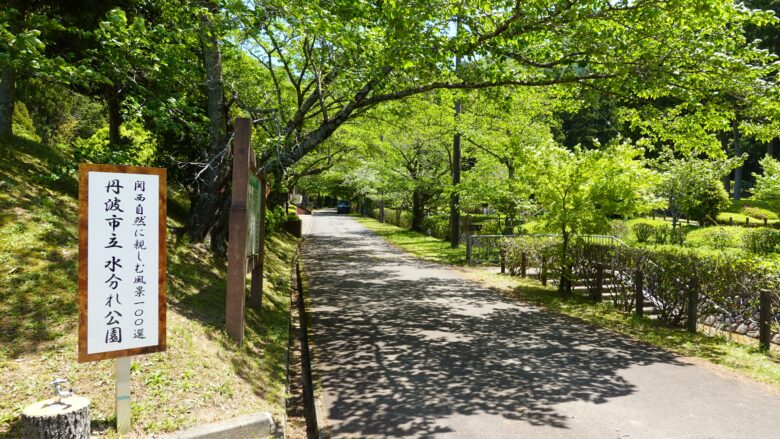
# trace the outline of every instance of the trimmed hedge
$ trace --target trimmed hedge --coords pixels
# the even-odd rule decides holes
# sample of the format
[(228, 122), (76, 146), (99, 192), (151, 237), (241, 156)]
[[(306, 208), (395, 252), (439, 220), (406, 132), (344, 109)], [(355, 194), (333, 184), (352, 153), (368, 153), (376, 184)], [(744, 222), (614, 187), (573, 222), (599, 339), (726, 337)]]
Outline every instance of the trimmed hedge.
[[(659, 320), (673, 326), (680, 326), (687, 321), (687, 305), (689, 296), (693, 291), (698, 294), (697, 318), (705, 316), (717, 316), (718, 321), (728, 322), (732, 325), (743, 324), (752, 328), (757, 321), (760, 290), (773, 290), (773, 331), (777, 331), (780, 320), (780, 272), (775, 265), (753, 258), (736, 257), (725, 254), (717, 256), (704, 256), (692, 250), (670, 246), (653, 248), (642, 248), (596, 244), (576, 238), (572, 243), (567, 259), (572, 265), (572, 276), (586, 286), (592, 298), (600, 286), (617, 308), (626, 311), (634, 310), (636, 281), (641, 274), (643, 281), (643, 293), (655, 306)], [(561, 250), (559, 238), (526, 236), (517, 238), (506, 238), (502, 243), (507, 267), (511, 274), (518, 274), (523, 254), (526, 254), (527, 266), (541, 268), (540, 261), (546, 260), (549, 279), (555, 279), (555, 273), (560, 273)], [(598, 272), (604, 273), (599, 283)]]

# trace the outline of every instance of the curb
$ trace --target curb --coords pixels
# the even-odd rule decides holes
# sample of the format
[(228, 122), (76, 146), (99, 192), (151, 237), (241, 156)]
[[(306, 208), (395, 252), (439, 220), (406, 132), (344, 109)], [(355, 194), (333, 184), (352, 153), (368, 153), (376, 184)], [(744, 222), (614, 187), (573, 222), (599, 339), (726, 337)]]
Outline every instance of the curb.
[(193, 427), (185, 431), (162, 436), (162, 439), (240, 439), (249, 438), (268, 437), (276, 432), (276, 426), (270, 413), (266, 412), (261, 412), (237, 417), (229, 420), (208, 424)]

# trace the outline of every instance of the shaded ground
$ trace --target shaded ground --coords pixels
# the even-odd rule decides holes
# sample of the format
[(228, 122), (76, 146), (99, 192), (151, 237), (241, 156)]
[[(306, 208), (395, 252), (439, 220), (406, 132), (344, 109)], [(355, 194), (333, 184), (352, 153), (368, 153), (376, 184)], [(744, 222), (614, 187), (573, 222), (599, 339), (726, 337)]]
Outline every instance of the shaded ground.
[(713, 373), (663, 350), (643, 345), (576, 321), (531, 307), (462, 279), (456, 272), (402, 255), (348, 217), (318, 212), (311, 221), (305, 252), (310, 295), (313, 301), (314, 343), (329, 431), (338, 437), (427, 437), (694, 438), (775, 437), (780, 426), (776, 413), (780, 406), (780, 397), (763, 386)]

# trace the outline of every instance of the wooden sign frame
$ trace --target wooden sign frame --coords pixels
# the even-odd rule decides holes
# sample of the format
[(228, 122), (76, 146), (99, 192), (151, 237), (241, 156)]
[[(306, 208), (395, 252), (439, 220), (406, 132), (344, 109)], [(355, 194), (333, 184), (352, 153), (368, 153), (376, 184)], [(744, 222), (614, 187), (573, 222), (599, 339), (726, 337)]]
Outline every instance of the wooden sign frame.
[[(166, 237), (167, 199), (167, 169), (158, 168), (98, 164), (80, 164), (79, 169), (79, 262), (78, 285), (79, 324), (78, 333), (78, 362), (97, 361), (165, 351), (167, 346), (166, 314), (167, 310), (166, 297), (167, 264)], [(89, 354), (87, 350), (88, 315), (88, 246), (89, 172), (101, 172), (154, 175), (159, 176), (158, 243), (158, 336), (157, 345), (144, 347)]]
[[(231, 199), (228, 233), (228, 254), (225, 327), (228, 336), (240, 346), (243, 345), (245, 320), (246, 280), (247, 273), (251, 273), (250, 288), (250, 305), (259, 311), (262, 305), (264, 245), (265, 237), (265, 215), (267, 191), (268, 187), (264, 177), (258, 171), (255, 154), (251, 146), (251, 121), (247, 118), (236, 118), (235, 123), (235, 138), (233, 148)], [(248, 191), (250, 175), (259, 178), (260, 206), (257, 228), (258, 253), (247, 255), (249, 214)]]

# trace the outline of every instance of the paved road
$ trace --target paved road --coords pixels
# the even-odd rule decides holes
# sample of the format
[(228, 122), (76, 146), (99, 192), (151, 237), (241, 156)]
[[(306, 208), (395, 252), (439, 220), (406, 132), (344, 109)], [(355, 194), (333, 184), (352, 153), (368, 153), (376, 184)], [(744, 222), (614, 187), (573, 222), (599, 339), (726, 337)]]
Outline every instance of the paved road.
[(780, 438), (780, 395), (768, 387), (710, 368), (693, 365), (686, 359), (521, 303), (462, 279), (456, 272), (411, 258), (392, 248), (349, 217), (317, 212), (306, 226), (305, 265), (313, 303), (314, 339), (328, 428), (334, 437), (501, 438), (762, 438)]

